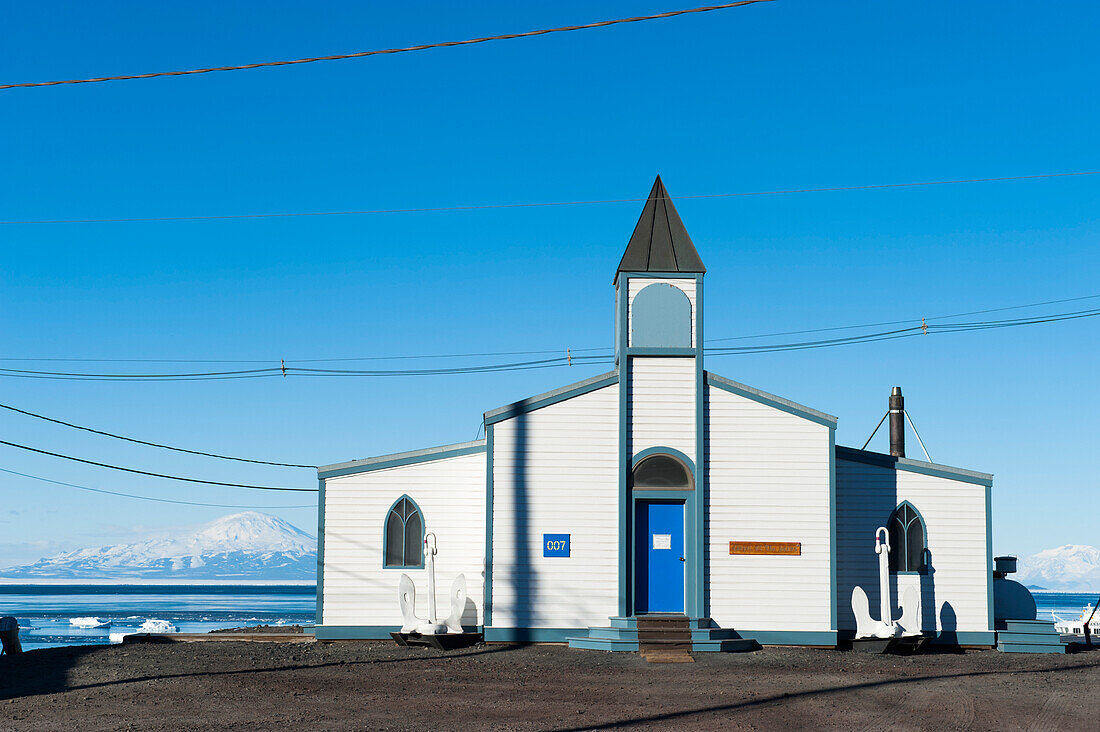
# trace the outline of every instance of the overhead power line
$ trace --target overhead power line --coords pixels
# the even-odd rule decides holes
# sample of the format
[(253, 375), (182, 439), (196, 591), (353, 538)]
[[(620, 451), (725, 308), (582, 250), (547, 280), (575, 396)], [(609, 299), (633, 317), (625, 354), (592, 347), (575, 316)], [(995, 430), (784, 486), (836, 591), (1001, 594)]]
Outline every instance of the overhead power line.
[[(740, 340), (749, 340), (781, 336), (886, 326), (962, 317), (972, 315), (1038, 307), (1100, 298), (1100, 293), (1076, 297), (1055, 299), (1032, 303), (984, 309), (937, 316), (920, 316), (897, 320), (745, 335), (708, 339), (704, 342), (708, 344)], [(412, 359), (443, 359), (498, 356), (564, 354), (568, 349), (559, 348), (550, 350), (512, 351), (426, 354), (296, 359), (285, 359), (286, 364), (403, 360)], [(71, 358), (0, 357), (0, 362), (61, 362), (84, 363), (128, 363), (195, 364), (199, 363), (222, 364), (271, 364), (274, 371), (274, 365), (282, 359), (221, 359)], [(612, 352), (612, 347), (568, 348), (573, 353)]]
[(113, 465), (48, 451), (3, 440), (0, 440), (0, 444), (36, 453), (105, 468), (132, 473), (178, 481), (210, 485), (260, 490), (295, 492), (318, 492), (316, 488), (274, 487), (190, 478), (152, 472), (131, 468)]
[(197, 502), (144, 496), (122, 492), (94, 488), (66, 482), (54, 480), (21, 472), (0, 468), (1, 472), (34, 480), (91, 492), (148, 501), (172, 504), (208, 507), (253, 509), (287, 509), (316, 508), (316, 504), (272, 506), (263, 506), (213, 503)]
[[(979, 314), (1037, 307), (1053, 304), (1058, 304), (1100, 298), (1100, 294), (1052, 300), (1028, 304), (1000, 307), (947, 315), (912, 318), (900, 320), (821, 328), (727, 337), (706, 340), (706, 344), (738, 340), (746, 340), (787, 335), (792, 335), (895, 325), (919, 321), (938, 320)], [(1, 362), (8, 359), (0, 359)]]
[[(569, 367), (575, 364), (609, 364), (614, 360), (611, 355), (574, 355), (570, 353), (554, 358), (523, 362), (456, 367), (401, 370), (326, 369), (294, 367), (289, 365), (267, 369), (249, 369), (236, 372), (203, 372), (160, 374), (134, 374), (75, 372), (61, 372), (0, 368), (0, 377), (51, 379), (73, 379), (119, 381), (151, 381), (198, 380), (234, 378), (261, 378), (280, 375), (303, 377), (385, 377), (491, 373), (550, 368)], [(974, 322), (944, 323), (927, 323), (927, 318), (909, 327), (886, 331), (859, 334), (847, 337), (785, 343), (744, 346), (716, 346), (703, 348), (705, 353), (711, 355), (726, 355), (790, 351), (870, 342), (942, 332), (961, 332), (1033, 325), (1100, 316), (1100, 308), (1023, 318)], [(1003, 308), (997, 308), (978, 312), (994, 312)]]
[(0, 408), (53, 423), (96, 434), (143, 445), (185, 453), (202, 456), (248, 463), (294, 468), (317, 469), (315, 465), (295, 464), (236, 457), (176, 447), (115, 434), (49, 417), (8, 405), (0, 404)]
[(1100, 308), (1045, 316), (969, 323), (949, 323), (931, 324), (925, 323), (895, 330), (864, 334), (840, 338), (780, 344), (768, 344), (753, 346), (721, 347), (706, 349), (708, 355), (738, 355), (805, 350), (890, 340), (941, 333), (996, 329), (1065, 321), (1100, 316)]
[(114, 373), (66, 372), (0, 368), (0, 377), (72, 380), (126, 381), (142, 381), (151, 382), (207, 380), (298, 377), (340, 377), (349, 376), (372, 377), (394, 377), (486, 373), (494, 373), (562, 367), (578, 363), (608, 362), (613, 357), (600, 355), (566, 355), (559, 357), (532, 361), (402, 370), (330, 369), (300, 367), (289, 365), (261, 369), (245, 369), (236, 371), (155, 373), (128, 374)]
[(657, 14), (609, 20), (586, 24), (574, 25), (509, 34), (498, 35), (462, 40), (424, 44), (407, 47), (303, 58), (291, 60), (272, 61), (230, 66), (223, 66), (186, 70), (42, 82), (19, 83), (0, 85), (0, 89), (22, 88), (143, 79), (167, 76), (181, 76), (223, 71), (232, 71), (368, 57), (372, 56), (421, 51), (439, 48), (453, 47), (532, 37), (562, 32), (592, 29), (622, 24), (669, 18), (682, 15), (708, 12), (755, 4), (772, 0), (742, 0), (738, 2), (671, 11)]
[[(288, 212), (237, 214), (65, 219), (0, 220), (0, 225), (85, 224), (225, 220), (397, 214), (572, 206), (644, 202), (648, 198), (625, 198), (538, 202), (462, 205), (431, 207), (348, 210), (334, 211)], [(1068, 172), (910, 182), (785, 189), (676, 196), (675, 200), (727, 198), (855, 191), (1030, 180), (1100, 175), (1100, 171), (1077, 171)]]
[[(272, 364), (278, 362), (293, 363), (291, 364), (338, 362), (460, 358), (521, 355), (545, 355), (562, 353), (563, 349), (548, 350), (514, 351), (467, 353), (422, 354), (408, 355), (324, 358), (294, 359), (168, 359), (134, 358), (107, 359), (93, 358), (6, 358), (0, 357), (0, 362), (82, 362), (105, 363), (178, 363), (191, 364), (200, 363), (223, 364)], [(610, 350), (606, 348), (572, 349), (576, 351)]]

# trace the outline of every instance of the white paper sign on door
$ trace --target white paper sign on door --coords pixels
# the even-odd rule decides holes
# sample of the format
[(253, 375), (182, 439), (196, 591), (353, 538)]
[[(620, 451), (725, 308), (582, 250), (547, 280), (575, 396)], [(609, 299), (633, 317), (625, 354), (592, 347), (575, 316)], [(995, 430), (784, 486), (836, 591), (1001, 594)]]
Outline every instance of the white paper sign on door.
[(652, 549), (657, 550), (662, 549), (667, 550), (671, 550), (671, 535), (667, 534), (652, 534)]

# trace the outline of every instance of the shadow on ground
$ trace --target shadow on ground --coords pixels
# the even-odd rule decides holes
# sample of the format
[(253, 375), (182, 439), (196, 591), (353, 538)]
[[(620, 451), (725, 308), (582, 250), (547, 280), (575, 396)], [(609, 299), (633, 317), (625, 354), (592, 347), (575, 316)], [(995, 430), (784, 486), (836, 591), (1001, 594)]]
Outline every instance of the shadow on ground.
[(280, 663), (235, 669), (217, 670), (198, 670), (176, 673), (161, 673), (130, 677), (92, 683), (72, 683), (69, 678), (72, 669), (86, 659), (93, 664), (92, 655), (101, 654), (105, 657), (120, 646), (87, 646), (41, 649), (13, 656), (0, 656), (0, 700), (66, 692), (161, 680), (200, 677), (237, 676), (264, 673), (279, 673), (338, 667), (370, 666), (398, 663), (448, 660), (503, 653), (524, 647), (517, 645), (478, 646), (472, 649), (442, 653), (426, 652), (426, 649), (411, 649), (404, 656), (393, 658), (357, 659), (315, 663)]
[(909, 685), (942, 680), (1026, 674), (1057, 673), (1093, 668), (1092, 663), (1065, 667), (1023, 670), (1019, 669), (1006, 669), (1002, 671), (983, 671), (949, 674), (936, 674), (830, 687), (776, 695), (733, 703), (623, 719), (600, 724), (560, 728), (556, 732), (580, 732), (584, 730), (601, 730), (640, 725), (685, 722), (696, 716), (724, 712), (734, 712), (779, 703), (785, 703), (802, 698), (826, 696), (832, 694), (843, 694), (892, 686), (903, 688)]

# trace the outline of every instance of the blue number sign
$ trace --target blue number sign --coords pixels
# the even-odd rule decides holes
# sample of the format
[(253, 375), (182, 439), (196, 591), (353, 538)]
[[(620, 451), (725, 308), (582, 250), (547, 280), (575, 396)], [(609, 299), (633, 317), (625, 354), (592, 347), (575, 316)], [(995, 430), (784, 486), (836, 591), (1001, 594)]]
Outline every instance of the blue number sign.
[(570, 534), (543, 534), (543, 557), (570, 557)]

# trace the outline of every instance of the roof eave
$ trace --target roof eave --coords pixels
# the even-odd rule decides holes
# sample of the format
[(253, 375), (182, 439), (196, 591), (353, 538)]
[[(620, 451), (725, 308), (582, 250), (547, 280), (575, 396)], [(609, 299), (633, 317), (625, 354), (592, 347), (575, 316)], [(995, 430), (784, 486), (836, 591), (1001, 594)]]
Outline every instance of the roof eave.
[(837, 459), (866, 464), (889, 469), (894, 469), (946, 478), (988, 487), (992, 486), (993, 478), (992, 474), (902, 457), (898, 457), (876, 452), (837, 445), (835, 451)]

